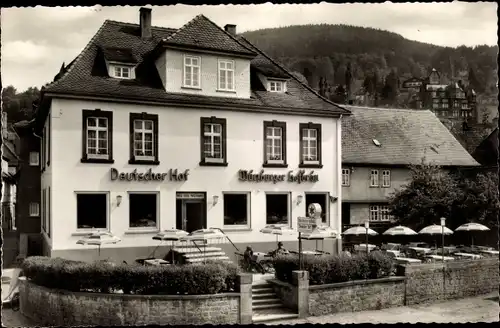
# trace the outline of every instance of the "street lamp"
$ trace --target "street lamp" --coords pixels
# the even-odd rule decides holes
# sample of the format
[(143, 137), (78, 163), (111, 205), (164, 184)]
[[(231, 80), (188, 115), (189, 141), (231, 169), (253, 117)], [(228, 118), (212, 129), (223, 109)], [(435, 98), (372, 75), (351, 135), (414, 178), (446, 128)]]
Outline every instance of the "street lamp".
[(442, 259), (444, 265), (444, 231), (446, 220), (447, 219), (443, 217), (442, 216), (440, 220), (442, 231)]
[(369, 225), (369, 221), (365, 221), (364, 225), (366, 230), (365, 238), (366, 246), (366, 251), (368, 255), (368, 237)]

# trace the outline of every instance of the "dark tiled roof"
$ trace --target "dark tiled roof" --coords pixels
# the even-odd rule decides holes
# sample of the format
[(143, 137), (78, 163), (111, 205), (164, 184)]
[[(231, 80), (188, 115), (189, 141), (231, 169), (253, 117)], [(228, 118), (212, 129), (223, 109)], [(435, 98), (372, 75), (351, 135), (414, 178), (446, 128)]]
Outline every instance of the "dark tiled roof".
[(468, 123), (468, 130), (464, 131), (461, 123), (455, 123), (453, 124), (448, 124), (450, 131), (455, 137), (470, 154), (472, 154), (483, 140), (484, 140), (494, 131), (494, 127), (486, 124), (480, 124)]
[[(444, 166), (474, 166), (478, 164), (431, 111), (423, 110), (388, 109), (345, 106), (353, 115), (342, 120), (342, 162), (353, 164), (374, 164), (397, 165), (419, 164), (424, 157), (429, 162)], [(379, 140), (380, 146), (375, 145), (373, 139)]]
[(107, 47), (102, 49), (104, 56), (105, 59), (109, 61), (113, 61), (123, 63), (137, 63), (137, 61), (133, 54), (132, 49), (126, 48), (111, 48)]
[(253, 56), (257, 54), (240, 43), (236, 38), (223, 30), (203, 15), (198, 15), (193, 19), (164, 40), (164, 44), (167, 44), (192, 47), (238, 53)]
[(498, 148), (499, 144), (498, 135), (499, 131), (498, 126), (485, 139), (481, 141), (472, 154), (477, 161), (486, 166), (494, 167), (498, 167), (498, 153), (499, 149)]
[[(243, 107), (247, 110), (271, 109), (285, 112), (309, 113), (313, 115), (327, 115), (350, 114), (346, 110), (323, 98), (293, 77), (283, 68), (274, 62), (243, 38), (233, 39), (234, 48), (238, 45), (258, 54), (255, 59), (251, 61), (251, 71), (262, 70), (262, 62), (267, 67), (275, 63), (275, 71), (291, 79), (287, 84), (288, 93), (271, 93), (266, 91), (253, 80), (250, 85), (258, 87), (252, 89), (251, 98), (247, 99), (205, 96), (177, 93), (167, 93), (163, 86), (152, 58), (157, 50), (159, 44), (170, 36), (175, 40), (175, 29), (152, 27), (152, 39), (141, 39), (139, 25), (112, 21), (107, 20), (101, 27), (82, 52), (68, 68), (63, 76), (42, 90), (43, 93), (66, 94), (153, 102), (157, 103), (194, 104), (217, 106), (221, 107), (228, 106)], [(111, 48), (130, 49), (130, 53), (137, 59), (136, 80), (123, 80), (110, 78), (107, 73), (104, 62), (103, 48)], [(198, 26), (193, 23), (210, 21), (201, 15), (190, 23), (192, 28)], [(217, 26), (217, 30), (206, 30), (207, 33), (217, 32), (226, 38), (228, 34)], [(180, 39), (181, 32), (176, 33)], [(189, 30), (186, 26), (181, 29)], [(45, 115), (40, 111), (41, 116)], [(250, 74), (255, 78), (255, 74)]]

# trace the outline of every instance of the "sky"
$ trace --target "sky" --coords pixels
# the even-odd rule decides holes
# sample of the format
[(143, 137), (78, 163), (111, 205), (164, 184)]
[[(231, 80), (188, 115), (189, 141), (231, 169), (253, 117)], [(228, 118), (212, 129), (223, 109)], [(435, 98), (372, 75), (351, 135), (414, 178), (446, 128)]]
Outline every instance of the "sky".
[[(277, 5), (269, 3), (258, 5), (242, 5), (192, 6), (183, 5), (159, 6), (147, 6), (152, 8), (152, 25), (157, 26), (179, 28), (198, 14), (203, 14), (222, 27), (227, 24), (236, 24), (238, 33), (256, 29), (308, 24), (344, 24), (376, 28), (397, 33), (408, 39), (444, 46), (456, 47), (461, 45), (472, 46), (484, 44), (491, 45), (497, 44), (497, 4), (490, 2), (468, 3), (455, 1), (450, 3), (426, 3), (334, 4), (325, 3), (313, 4), (293, 4)], [(1, 8), (1, 66), (2, 82), (4, 86), (12, 85), (20, 92), (32, 86), (40, 87), (53, 79), (64, 61), (67, 65), (80, 53), (106, 19), (139, 24), (139, 7), (129, 6), (105, 7), (97, 5), (93, 7), (59, 7)]]

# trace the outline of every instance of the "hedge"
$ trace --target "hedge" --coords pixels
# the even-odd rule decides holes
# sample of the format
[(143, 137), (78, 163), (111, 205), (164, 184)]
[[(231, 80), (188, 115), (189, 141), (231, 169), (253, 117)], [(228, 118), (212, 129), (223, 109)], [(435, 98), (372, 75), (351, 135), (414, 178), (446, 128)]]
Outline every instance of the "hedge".
[[(350, 281), (352, 280), (371, 279), (386, 277), (392, 274), (393, 266), (392, 260), (385, 252), (376, 251), (367, 254), (359, 254), (350, 256), (346, 255), (310, 256), (304, 256), (303, 261), (303, 270), (309, 271), (309, 285), (318, 285)], [(279, 280), (292, 283), (292, 271), (299, 270), (299, 259), (297, 255), (284, 255), (276, 258), (274, 262), (275, 276)]]
[(112, 264), (100, 261), (89, 263), (58, 258), (40, 257), (28, 257), (24, 260), (21, 267), (25, 276), (33, 283), (49, 288), (76, 291), (109, 293), (122, 291), (127, 294), (135, 294), (152, 295), (156, 294), (175, 295), (190, 295), (213, 294), (236, 291), (236, 282), (239, 270), (235, 264), (220, 262), (210, 262), (200, 265), (156, 266), (144, 266), (136, 264)]

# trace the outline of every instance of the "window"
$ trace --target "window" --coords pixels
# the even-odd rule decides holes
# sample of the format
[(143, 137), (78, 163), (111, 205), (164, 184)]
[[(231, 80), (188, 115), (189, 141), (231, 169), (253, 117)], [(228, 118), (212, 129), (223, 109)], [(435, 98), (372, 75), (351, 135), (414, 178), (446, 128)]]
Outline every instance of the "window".
[(82, 162), (91, 162), (112, 163), (112, 126), (113, 128), (112, 119), (112, 112), (108, 111), (94, 110), (83, 110), (83, 137)]
[(276, 166), (281, 167), (286, 166), (286, 122), (281, 122), (274, 121), (270, 122), (264, 122), (264, 166)]
[(143, 113), (140, 114), (136, 113), (130, 113), (130, 132), (133, 142), (131, 142), (131, 157), (128, 164), (159, 164), (158, 158), (158, 115)]
[(114, 66), (113, 75), (113, 77), (118, 78), (126, 79), (130, 79), (131, 77), (131, 68), (126, 66)]
[(458, 116), (459, 118), (459, 111), (458, 110), (454, 110), (453, 113), (453, 117), (457, 118)]
[(39, 164), (39, 153), (37, 152), (30, 152), (29, 157), (29, 165), (32, 166), (38, 166)]
[(234, 66), (234, 61), (222, 60), (220, 60), (219, 63), (219, 87), (218, 85), (219, 90), (232, 91), (235, 89), (234, 80), (234, 73), (235, 75)]
[(379, 171), (377, 170), (371, 170), (370, 177), (370, 187), (378, 187), (379, 185)]
[(370, 205), (369, 208), (369, 221), (389, 221), (393, 218), (390, 214), (390, 210), (389, 206), (385, 205)]
[(266, 196), (266, 224), (289, 224), (290, 208), (290, 193), (267, 193)]
[(382, 187), (390, 187), (391, 183), (391, 172), (389, 170), (385, 170), (383, 171), (382, 172)]
[(148, 193), (129, 193), (129, 228), (157, 228), (159, 207), (158, 197), (159, 193)]
[(272, 92), (283, 92), (284, 90), (284, 82), (282, 81), (269, 81), (269, 91)]
[(322, 223), (329, 224), (329, 206), (328, 208), (329, 200), (329, 194), (327, 193), (306, 193), (305, 196), (305, 216), (308, 216), (308, 213), (307, 213), (309, 205), (313, 203), (316, 203), (320, 205), (322, 210), (321, 219), (322, 217)]
[(301, 123), (299, 126), (300, 132), (300, 138), (301, 142), (300, 149), (300, 163), (299, 167), (321, 167), (321, 125), (319, 124), (308, 123), (306, 124)]
[(448, 105), (448, 101), (447, 100), (443, 100), (443, 104), (442, 102), (443, 108), (448, 108), (449, 106)]
[(35, 216), (35, 217), (40, 215), (40, 204), (37, 202), (31, 202), (29, 205), (29, 215), (31, 216)]
[(435, 108), (439, 108), (439, 99), (433, 99), (433, 103), (432, 107)]
[(108, 193), (77, 193), (76, 197), (77, 199), (77, 228), (80, 229), (106, 229), (108, 225)]
[(350, 169), (342, 169), (342, 186), (350, 186)]
[(467, 103), (462, 103), (461, 106), (462, 109), (467, 109)]
[(199, 88), (200, 86), (200, 65), (201, 57), (185, 56), (184, 59), (184, 87)]
[(200, 165), (204, 165), (227, 166), (226, 145), (226, 119), (211, 117), (203, 117), (200, 119), (201, 129), (201, 160)]
[(249, 226), (250, 210), (250, 193), (224, 193), (223, 196), (224, 220), (224, 227), (233, 227), (242, 226), (247, 227)]

